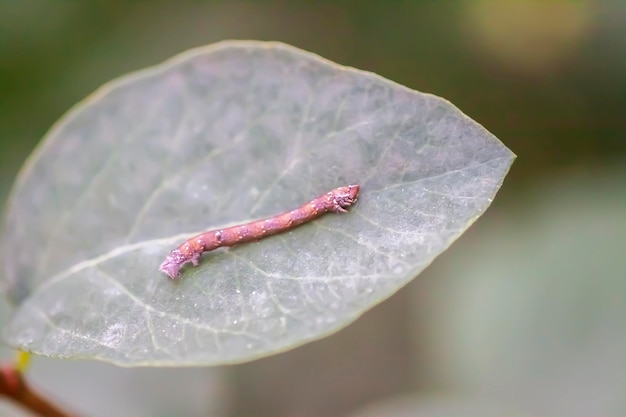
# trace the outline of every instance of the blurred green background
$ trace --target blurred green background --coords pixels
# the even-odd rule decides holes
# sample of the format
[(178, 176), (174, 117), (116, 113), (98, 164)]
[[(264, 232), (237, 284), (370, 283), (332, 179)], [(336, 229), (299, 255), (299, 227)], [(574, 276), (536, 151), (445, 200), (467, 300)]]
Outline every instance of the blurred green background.
[[(619, 0), (316, 1), (86, 1), (0, 0), (0, 199), (3, 205), (19, 168), (52, 124), (78, 101), (109, 80), (135, 70), (154, 65), (186, 49), (226, 39), (279, 40), (315, 53), (338, 63), (372, 71), (411, 88), (445, 97), (498, 137), (519, 156), (492, 208), (445, 255), (410, 285), (339, 334), (277, 356), (242, 365), (196, 372), (218, 375), (206, 385), (207, 396), (186, 415), (279, 416), (436, 415), (414, 411), (449, 406), (438, 415), (491, 415), (482, 408), (462, 414), (464, 401), (498, 405), (522, 415), (581, 416), (626, 416), (626, 409), (626, 244), (626, 2)], [(64, 373), (65, 383), (92, 393), (72, 407), (90, 415), (111, 415), (110, 400), (146, 416), (141, 400), (86, 383), (117, 372), (115, 367), (46, 361), (34, 365), (31, 377), (71, 406), (78, 400), (54, 382)], [(164, 402), (176, 403), (188, 388), (184, 384), (159, 395)], [(362, 410), (385, 400), (382, 411)], [(159, 383), (153, 378), (146, 391), (159, 390)], [(393, 408), (398, 395), (403, 406)], [(450, 401), (460, 405), (451, 412)]]

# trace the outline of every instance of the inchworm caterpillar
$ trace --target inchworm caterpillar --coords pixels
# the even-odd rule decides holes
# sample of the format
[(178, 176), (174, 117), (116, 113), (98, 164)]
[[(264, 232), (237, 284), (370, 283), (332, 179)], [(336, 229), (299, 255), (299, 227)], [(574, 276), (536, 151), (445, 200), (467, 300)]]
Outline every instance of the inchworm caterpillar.
[(160, 266), (159, 270), (165, 273), (172, 279), (177, 279), (180, 275), (179, 269), (185, 264), (191, 262), (193, 266), (198, 266), (202, 252), (210, 251), (220, 247), (224, 247), (258, 240), (279, 233), (287, 231), (297, 226), (314, 219), (328, 212), (345, 213), (346, 209), (357, 201), (359, 190), (359, 185), (349, 185), (334, 189), (294, 210), (288, 211), (269, 218), (223, 229), (213, 230), (197, 235), (184, 242), (172, 251)]

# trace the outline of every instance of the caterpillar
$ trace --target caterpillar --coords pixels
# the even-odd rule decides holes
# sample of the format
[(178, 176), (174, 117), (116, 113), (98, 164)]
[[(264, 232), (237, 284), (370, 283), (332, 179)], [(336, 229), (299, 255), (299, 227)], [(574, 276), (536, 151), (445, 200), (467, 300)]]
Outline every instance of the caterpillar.
[(254, 241), (290, 230), (302, 224), (315, 219), (328, 212), (345, 213), (347, 208), (356, 203), (359, 192), (359, 185), (349, 185), (336, 188), (296, 209), (267, 218), (236, 226), (208, 231), (190, 238), (171, 251), (158, 269), (174, 280), (180, 278), (180, 270), (187, 262), (198, 267), (202, 253), (216, 249)]

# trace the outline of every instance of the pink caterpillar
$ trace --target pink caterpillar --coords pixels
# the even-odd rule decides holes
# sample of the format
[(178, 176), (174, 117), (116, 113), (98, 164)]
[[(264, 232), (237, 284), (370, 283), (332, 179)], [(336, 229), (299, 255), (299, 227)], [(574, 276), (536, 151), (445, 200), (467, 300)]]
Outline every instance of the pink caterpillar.
[(172, 250), (158, 269), (173, 279), (177, 279), (180, 275), (179, 269), (185, 264), (191, 262), (193, 266), (197, 266), (202, 253), (223, 247), (254, 241), (289, 230), (329, 212), (343, 213), (358, 200), (359, 185), (349, 185), (334, 189), (294, 210), (288, 211), (269, 218), (223, 229), (212, 230), (193, 237)]

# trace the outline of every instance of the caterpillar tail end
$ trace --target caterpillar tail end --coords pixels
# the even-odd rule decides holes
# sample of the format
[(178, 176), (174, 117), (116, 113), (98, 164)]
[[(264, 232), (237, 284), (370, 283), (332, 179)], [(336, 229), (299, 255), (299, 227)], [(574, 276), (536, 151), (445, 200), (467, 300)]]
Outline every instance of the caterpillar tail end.
[(158, 270), (169, 276), (169, 278), (173, 280), (177, 280), (180, 276), (180, 269), (187, 260), (181, 252), (177, 248), (169, 254), (160, 266)]

